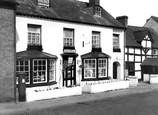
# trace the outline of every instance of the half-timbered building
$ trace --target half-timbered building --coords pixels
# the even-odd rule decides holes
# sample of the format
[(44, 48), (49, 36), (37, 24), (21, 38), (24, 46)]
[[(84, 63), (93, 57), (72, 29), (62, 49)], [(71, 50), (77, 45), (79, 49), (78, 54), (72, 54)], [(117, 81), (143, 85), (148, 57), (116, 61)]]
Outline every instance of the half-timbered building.
[[(157, 58), (158, 54), (158, 36), (157, 32), (153, 29), (152, 28), (144, 27), (131, 26), (127, 25), (128, 19), (128, 17), (127, 16), (123, 16), (124, 18), (124, 20), (119, 21), (127, 27), (126, 34), (126, 40), (125, 57), (125, 62), (126, 68), (124, 69), (128, 70), (128, 75), (130, 76), (134, 76), (138, 77), (138, 79), (142, 81), (142, 80), (145, 81), (145, 78), (143, 72), (141, 72), (141, 66), (140, 66), (143, 61), (147, 58)], [(120, 20), (120, 18), (116, 18), (119, 20)]]

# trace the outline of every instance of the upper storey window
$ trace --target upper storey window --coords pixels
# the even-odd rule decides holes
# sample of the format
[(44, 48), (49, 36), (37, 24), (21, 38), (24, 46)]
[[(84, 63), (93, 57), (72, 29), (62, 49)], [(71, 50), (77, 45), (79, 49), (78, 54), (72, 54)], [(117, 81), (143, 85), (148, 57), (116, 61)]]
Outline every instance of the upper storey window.
[(49, 0), (37, 0), (38, 4), (38, 6), (45, 8), (49, 8)]
[(41, 45), (41, 26), (37, 25), (34, 25), (28, 24), (28, 45)]
[(64, 41), (64, 45), (63, 43), (64, 47), (74, 47), (74, 30), (72, 29), (66, 29), (65, 27), (64, 32), (64, 39), (63, 37)]
[(97, 6), (94, 6), (94, 16), (101, 17), (101, 7)]
[(145, 48), (151, 48), (151, 41), (148, 35), (147, 34), (142, 42), (142, 46)]
[(113, 52), (120, 52), (121, 51), (120, 48), (120, 43), (119, 34), (113, 34)]
[(100, 48), (101, 47), (100, 44), (100, 32), (94, 32), (93, 30), (92, 35), (92, 48)]

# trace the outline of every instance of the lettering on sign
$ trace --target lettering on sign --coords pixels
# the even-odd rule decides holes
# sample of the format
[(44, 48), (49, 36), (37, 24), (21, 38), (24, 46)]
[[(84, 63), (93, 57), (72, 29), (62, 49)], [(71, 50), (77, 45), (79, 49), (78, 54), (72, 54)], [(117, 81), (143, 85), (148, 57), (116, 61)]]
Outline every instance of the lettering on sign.
[(64, 49), (64, 53), (76, 53), (76, 50), (68, 49)]
[(118, 57), (116, 57), (117, 62), (118, 61), (122, 61), (123, 60)]

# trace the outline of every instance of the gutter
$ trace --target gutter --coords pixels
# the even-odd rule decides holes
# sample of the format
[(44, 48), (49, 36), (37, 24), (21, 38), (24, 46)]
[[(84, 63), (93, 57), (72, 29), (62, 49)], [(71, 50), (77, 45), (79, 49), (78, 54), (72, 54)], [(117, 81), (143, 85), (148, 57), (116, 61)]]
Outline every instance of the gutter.
[(16, 12), (16, 15), (21, 16), (31, 17), (45, 19), (59, 21), (72, 23), (81, 24), (89, 25), (102, 27), (106, 27), (119, 29), (123, 29), (124, 30), (128, 28), (125, 27), (116, 26), (108, 25), (103, 25), (91, 23), (85, 22), (81, 22), (77, 21), (69, 20), (58, 18), (48, 17), (44, 16), (40, 16), (29, 14), (20, 13)]

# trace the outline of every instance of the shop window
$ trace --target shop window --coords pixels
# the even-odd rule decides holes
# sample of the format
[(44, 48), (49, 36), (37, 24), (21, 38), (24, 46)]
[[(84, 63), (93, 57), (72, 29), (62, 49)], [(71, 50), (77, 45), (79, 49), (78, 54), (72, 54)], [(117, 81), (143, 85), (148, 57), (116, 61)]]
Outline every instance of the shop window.
[(96, 59), (85, 59), (84, 62), (84, 78), (96, 78)]
[(30, 82), (30, 61), (28, 60), (20, 60), (16, 61), (16, 71), (18, 76), (18, 72), (25, 72), (26, 74), (26, 84), (29, 84)]
[(100, 48), (101, 47), (100, 44), (100, 32), (94, 32), (93, 30), (92, 35), (92, 48)]
[(48, 81), (47, 80), (47, 60), (43, 59), (34, 59), (33, 62), (33, 83), (40, 83)]
[(101, 7), (97, 6), (94, 6), (94, 16), (101, 17)]
[(56, 61), (52, 59), (50, 59), (49, 62), (49, 81), (55, 81), (56, 80), (55, 75), (55, 71), (56, 67), (55, 69), (56, 63)]
[(117, 34), (113, 34), (113, 52), (120, 52), (120, 44), (119, 35)]
[(99, 59), (98, 62), (98, 70), (99, 68), (98, 72), (98, 76), (99, 78), (104, 77), (108, 76), (107, 75), (107, 59)]
[(34, 25), (28, 24), (28, 45), (41, 45), (41, 26), (37, 25)]
[(63, 37), (64, 43), (64, 47), (74, 47), (74, 30), (72, 29), (64, 29), (64, 39)]

